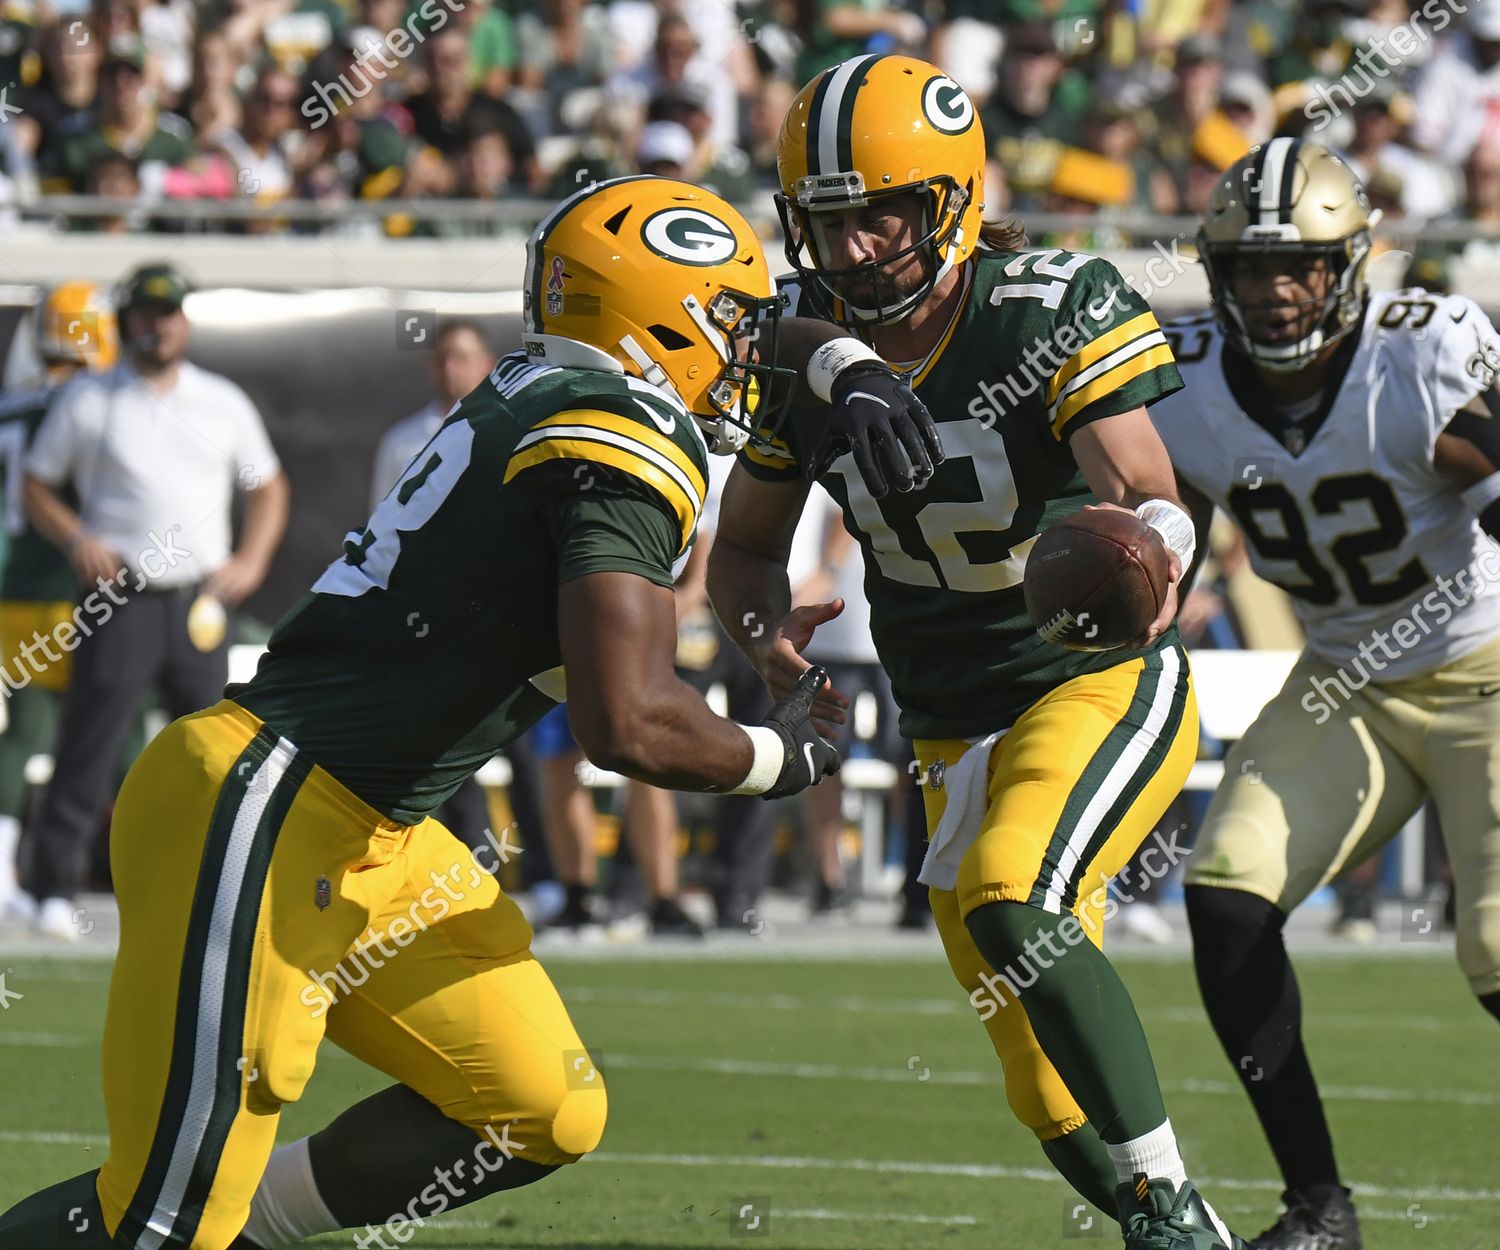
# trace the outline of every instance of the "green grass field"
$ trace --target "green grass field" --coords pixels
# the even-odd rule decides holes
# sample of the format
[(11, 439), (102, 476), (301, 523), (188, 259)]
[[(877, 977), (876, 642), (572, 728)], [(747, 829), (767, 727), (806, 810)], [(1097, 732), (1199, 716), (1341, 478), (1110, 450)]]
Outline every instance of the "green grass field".
[[(410, 1245), (613, 1250), (701, 1247), (861, 1250), (1118, 1244), (1114, 1237), (1069, 1229), (1069, 1191), (1047, 1171), (1033, 1138), (1011, 1119), (984, 1033), (950, 980), (934, 943), (930, 958), (859, 961), (627, 957), (546, 959), (589, 1045), (600, 1053), (610, 1089), (610, 1123), (598, 1154), (539, 1185), (449, 1213), (412, 1236)], [(1310, 1036), (1347, 1176), (1359, 1187), (1368, 1250), (1490, 1250), (1499, 1243), (1500, 1149), (1495, 1025), (1471, 1000), (1451, 958), (1319, 957), (1301, 964)], [(0, 960), (10, 998), (0, 1022), (0, 1209), (42, 1185), (97, 1165), (105, 1151), (97, 1049), (105, 1002), (107, 964), (14, 958)], [(1203, 1018), (1188, 963), (1179, 957), (1120, 960), (1146, 1021), (1184, 1155), (1210, 1197), (1245, 1236), (1259, 1232), (1278, 1210), (1276, 1176), (1246, 1103)], [(282, 1118), (283, 1140), (314, 1131), (341, 1108), (388, 1082), (329, 1045), (304, 1099)], [(351, 1244), (347, 1233), (319, 1239), (321, 1244)]]

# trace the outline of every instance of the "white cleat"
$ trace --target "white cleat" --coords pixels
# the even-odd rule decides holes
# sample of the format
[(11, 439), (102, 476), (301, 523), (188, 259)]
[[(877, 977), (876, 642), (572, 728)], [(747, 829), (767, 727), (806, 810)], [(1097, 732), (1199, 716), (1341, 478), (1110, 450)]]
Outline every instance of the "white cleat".
[(1118, 921), (1127, 935), (1156, 945), (1165, 945), (1173, 939), (1174, 931), (1158, 908), (1149, 904), (1136, 902), (1123, 905), (1119, 910)]
[(34, 924), (35, 929), (39, 934), (59, 941), (74, 942), (80, 940), (81, 934), (75, 917), (81, 910), (70, 900), (55, 897), (44, 900), (38, 909)]
[(16, 923), (28, 925), (35, 923), (39, 905), (27, 892), (16, 886), (7, 891), (0, 888), (0, 923)]

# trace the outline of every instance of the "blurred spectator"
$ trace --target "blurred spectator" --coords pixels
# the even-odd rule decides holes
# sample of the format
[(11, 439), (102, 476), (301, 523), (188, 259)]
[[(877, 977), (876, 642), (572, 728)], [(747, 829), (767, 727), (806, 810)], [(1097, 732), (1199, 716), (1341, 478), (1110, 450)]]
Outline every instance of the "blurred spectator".
[(701, 184), (733, 202), (748, 198), (754, 185), (747, 156), (735, 146), (721, 144), (713, 127), (705, 94), (700, 87), (684, 84), (664, 91), (652, 99), (646, 115), (647, 124), (662, 121), (677, 123), (687, 131), (694, 143), (694, 153), (685, 173), (688, 180)]
[(777, 169), (777, 145), (783, 121), (795, 97), (796, 89), (787, 79), (768, 76), (762, 83), (748, 113), (747, 154), (752, 181), (757, 189), (779, 190), (779, 177)]
[(206, 31), (200, 36), (194, 50), (192, 78), (183, 101), (184, 114), (198, 135), (212, 135), (222, 130), (237, 129), (242, 123), (243, 113), (239, 97), (237, 78), (240, 67), (229, 39), (222, 29)]
[(699, 41), (690, 23), (683, 17), (669, 13), (663, 15), (658, 26), (650, 57), (639, 66), (616, 73), (607, 84), (607, 95), (610, 101), (619, 107), (644, 109), (650, 100), (668, 92), (695, 90), (695, 96), (707, 108), (712, 95), (713, 68), (698, 57)]
[(458, 153), (457, 166), (458, 181), (457, 196), (470, 199), (495, 199), (503, 197), (509, 189), (515, 166), (513, 157), (505, 131), (491, 119), (478, 116), (470, 125)]
[(1004, 47), (1004, 33), (994, 22), (987, 0), (956, 0), (944, 6), (945, 21), (933, 31), (929, 47), (931, 58), (963, 88), (977, 108), (982, 108), (994, 90), (998, 66)]
[(1040, 240), (1041, 246), (1093, 252), (1123, 245), (1121, 235), (1109, 227), (1104, 210), (1118, 210), (1128, 205), (1133, 192), (1134, 176), (1128, 165), (1076, 147), (1064, 146), (1059, 150), (1043, 206), (1046, 212), (1096, 218), (1096, 222), (1082, 223), (1064, 232), (1048, 231)]
[(190, 0), (148, 0), (138, 10), (138, 31), (147, 58), (156, 68), (155, 82), (160, 92), (160, 103), (169, 108), (178, 108), (191, 80), (197, 8)]
[(343, 33), (348, 21), (348, 12), (335, 0), (301, 0), (260, 3), (250, 0), (246, 7), (252, 10), (263, 24), (261, 34), (265, 50), (282, 68), (295, 75), (300, 75), (310, 61)]
[(456, 12), (456, 24), (470, 36), (470, 82), (480, 91), (498, 96), (507, 91), (512, 83), (517, 61), (516, 33), (510, 15), (488, 0), (467, 0)]
[(584, 0), (546, 0), (541, 13), (526, 11), (517, 16), (517, 83), (528, 91), (540, 93), (547, 101), (552, 129), (564, 128), (564, 103), (576, 92), (601, 86), (613, 70), (613, 53), (605, 10)]
[(1169, 215), (1176, 211), (1178, 200), (1172, 177), (1144, 144), (1141, 123), (1142, 105), (1126, 93), (1098, 96), (1085, 120), (1083, 131), (1084, 141), (1088, 148), (1106, 158), (1129, 175), (1128, 188), (1118, 205), (1140, 211)]
[(890, 0), (805, 0), (797, 5), (804, 51), (798, 62), (798, 75), (804, 83), (824, 69), (845, 59), (869, 51), (921, 51), (926, 41), (926, 24), (919, 15)]
[(1005, 49), (998, 71), (996, 89), (981, 115), (985, 136), (1002, 176), (1002, 202), (993, 207), (1002, 210), (1023, 210), (1039, 207), (1050, 185), (1061, 144), (1075, 139), (1090, 96), (1089, 83), (1079, 74), (1067, 68), (1056, 43), (1052, 23), (1033, 22), (1011, 28), (1006, 35)]
[(636, 152), (639, 173), (681, 179), (693, 162), (695, 147), (692, 136), (684, 126), (675, 121), (653, 121), (643, 128)]
[(1270, 91), (1258, 76), (1248, 71), (1235, 69), (1225, 73), (1219, 89), (1218, 108), (1252, 146), (1268, 141), (1275, 134), (1275, 113)]
[(26, 125), (24, 141), (33, 153), (39, 154), (44, 190), (68, 190), (57, 166), (63, 136), (90, 127), (97, 103), (102, 47), (87, 25), (80, 21), (60, 22), (47, 31), (43, 39), (44, 54), (41, 79), (20, 98), (24, 113), (12, 123)]
[[(128, 200), (137, 198), (141, 189), (135, 160), (114, 151), (106, 149), (92, 161), (87, 172), (83, 189), (89, 195)], [(104, 218), (88, 219), (81, 222), (82, 229), (104, 233), (126, 233), (141, 229), (143, 222), (137, 213)]]
[(1220, 109), (1220, 90), (1224, 75), (1223, 47), (1218, 38), (1210, 35), (1194, 35), (1178, 46), (1172, 89), (1156, 106), (1154, 150), (1174, 180), (1180, 199), (1187, 199), (1188, 166), (1195, 160), (1215, 166), (1215, 172), (1229, 166), (1249, 149), (1249, 141)]
[(293, 190), (296, 141), (301, 137), (296, 126), (296, 109), (299, 99), (298, 85), (291, 76), (279, 68), (271, 68), (262, 73), (246, 102), (243, 128), (204, 136), (204, 143), (222, 151), (235, 168), (238, 191), (242, 195), (264, 200), (286, 198)]
[(1457, 190), (1447, 172), (1408, 147), (1396, 142), (1404, 118), (1410, 116), (1410, 98), (1397, 91), (1391, 80), (1377, 80), (1376, 89), (1356, 104), (1352, 112), (1353, 134), (1346, 151), (1351, 166), (1359, 177), (1369, 185), (1378, 173), (1386, 173), (1400, 189), (1400, 207), (1404, 216), (1423, 221), (1448, 214), (1455, 203)]
[(536, 172), (535, 142), (522, 116), (508, 102), (474, 89), (469, 78), (470, 40), (465, 32), (451, 24), (427, 39), (425, 63), (429, 82), (428, 90), (406, 101), (418, 139), (445, 156), (454, 156), (459, 148), (485, 124), (505, 134), (520, 186), (531, 186)]
[[(409, 114), (400, 106), (387, 101), (382, 92), (371, 90), (351, 98), (347, 106), (339, 106), (336, 93), (329, 93), (336, 106), (330, 116), (305, 136), (302, 195), (321, 200), (356, 198), (379, 199), (394, 195), (403, 188), (412, 125)], [(326, 81), (354, 81), (351, 64), (354, 54), (346, 44), (326, 50), (314, 64), (314, 78)], [(316, 100), (310, 95), (303, 104), (304, 116), (317, 113)]]
[(593, 110), (586, 131), (569, 157), (561, 163), (553, 175), (548, 192), (553, 198), (562, 198), (589, 182), (602, 181), (633, 171), (635, 167), (634, 143), (638, 128), (635, 111), (616, 108), (600, 99)]
[(1445, 40), (1417, 78), (1414, 91), (1415, 103), (1411, 137), (1415, 145), (1449, 168), (1461, 166), (1478, 144), (1500, 137), (1500, 5), (1478, 4), (1469, 6), (1465, 31)]
[(98, 104), (93, 117), (75, 116), (59, 130), (55, 156), (57, 172), (75, 189), (82, 190), (90, 163), (105, 151), (114, 151), (141, 162), (169, 166), (183, 162), (195, 150), (190, 124), (174, 114), (158, 112), (146, 93), (139, 51), (132, 53), (111, 53), (100, 68)]
[[(1488, 228), (1487, 233), (1500, 236), (1500, 136), (1492, 136), (1475, 146), (1464, 165), (1465, 186), (1463, 216), (1477, 225)], [(1462, 258), (1468, 264), (1492, 270), (1500, 268), (1500, 246), (1491, 237), (1470, 240), (1462, 249)]]

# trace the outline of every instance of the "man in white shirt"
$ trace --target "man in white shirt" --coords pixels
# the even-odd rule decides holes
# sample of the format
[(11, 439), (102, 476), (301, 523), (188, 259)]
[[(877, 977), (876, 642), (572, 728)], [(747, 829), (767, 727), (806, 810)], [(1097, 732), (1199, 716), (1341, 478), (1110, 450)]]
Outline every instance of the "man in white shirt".
[[(218, 701), (227, 680), (227, 612), (260, 586), (285, 527), (289, 488), (254, 405), (234, 383), (185, 361), (190, 329), (182, 308), (189, 287), (180, 274), (164, 264), (138, 269), (125, 283), (118, 317), (126, 358), (112, 370), (79, 377), (61, 392), (35, 436), (26, 460), (24, 505), (36, 528), (70, 555), (80, 586), (74, 617), (41, 642), (74, 651), (74, 676), (63, 707), (53, 775), (35, 827), (35, 860), (29, 888), (39, 903), (37, 927), (56, 938), (78, 936), (72, 897), (80, 889), (87, 845), (103, 813), (132, 717), (149, 690), (158, 685), (167, 712), (173, 719)], [(231, 506), (237, 487), (247, 495), (240, 543), (231, 544)], [(60, 489), (71, 481), (81, 502), (75, 512)]]
[(372, 478), (371, 507), (378, 505), (418, 453), (437, 431), (454, 405), (484, 381), (495, 363), (495, 357), (476, 321), (456, 319), (444, 323), (437, 329), (429, 370), (434, 396), (425, 406), (386, 429), (378, 448)]

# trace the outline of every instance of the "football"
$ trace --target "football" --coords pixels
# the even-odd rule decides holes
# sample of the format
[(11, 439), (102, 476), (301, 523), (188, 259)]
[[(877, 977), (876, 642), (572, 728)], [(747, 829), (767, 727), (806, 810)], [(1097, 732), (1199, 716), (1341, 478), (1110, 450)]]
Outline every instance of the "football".
[(1024, 578), (1025, 604), (1039, 634), (1046, 640), (1078, 651), (1105, 651), (1124, 646), (1140, 636), (1161, 610), (1168, 589), (1169, 563), (1166, 548), (1157, 531), (1130, 512), (1112, 509), (1090, 509), (1077, 512), (1054, 523), (1038, 537), (1028, 557)]

